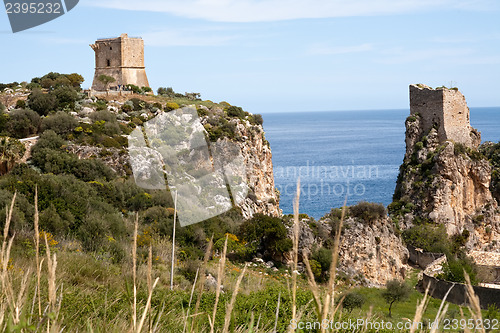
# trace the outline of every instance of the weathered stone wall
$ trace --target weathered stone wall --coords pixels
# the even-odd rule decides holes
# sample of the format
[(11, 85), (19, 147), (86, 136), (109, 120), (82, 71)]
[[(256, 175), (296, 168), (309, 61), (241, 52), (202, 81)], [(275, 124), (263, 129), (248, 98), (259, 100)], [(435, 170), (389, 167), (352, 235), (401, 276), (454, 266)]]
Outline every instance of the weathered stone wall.
[[(461, 305), (467, 304), (467, 287), (463, 284), (444, 281), (428, 275), (424, 273), (423, 278), (419, 283), (419, 289), (423, 292), (429, 285), (429, 295), (435, 298), (443, 299), (448, 291), (450, 291), (446, 299), (446, 301), (456, 304)], [(496, 307), (500, 307), (500, 289), (496, 289), (477, 286), (473, 286), (474, 292), (479, 298), (481, 308), (486, 309), (491, 305), (495, 305)]]
[(421, 117), (421, 123), (423, 132), (429, 132), (434, 126), (437, 127), (439, 141), (442, 142), (449, 140), (472, 147), (477, 147), (480, 143), (480, 138), (478, 133), (471, 131), (469, 111), (464, 95), (457, 90), (444, 88), (433, 89), (425, 85), (420, 84), (418, 85), (410, 85), (410, 114), (415, 115), (418, 113)]
[(427, 267), (436, 260), (442, 257), (444, 254), (440, 253), (424, 252), (421, 250), (414, 247), (415, 246), (408, 245), (407, 247), (409, 254), (409, 256), (408, 261), (419, 266), (420, 268), (424, 269)]
[[(107, 39), (97, 40), (94, 44), (90, 45), (95, 53), (95, 60), (96, 66), (92, 89), (98, 91), (104, 91), (108, 88), (132, 84), (141, 87), (150, 87), (145, 70), (144, 59), (144, 41), (140, 38), (129, 38), (127, 34), (122, 34), (120, 37)], [(113, 77), (116, 81), (112, 83), (107, 87), (97, 79), (102, 74)]]

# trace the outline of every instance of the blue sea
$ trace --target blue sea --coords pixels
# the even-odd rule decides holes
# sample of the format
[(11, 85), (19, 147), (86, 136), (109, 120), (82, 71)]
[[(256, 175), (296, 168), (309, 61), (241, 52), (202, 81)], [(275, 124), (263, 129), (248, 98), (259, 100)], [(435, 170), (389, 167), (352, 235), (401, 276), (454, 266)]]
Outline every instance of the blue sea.
[[(361, 201), (377, 202), (386, 205), (391, 204), (399, 168), (405, 154), (405, 120), (410, 110), (369, 110), (367, 111), (343, 111), (264, 114), (264, 127), (267, 139), (271, 145), (276, 186), (281, 194), (280, 207), (286, 215), (293, 212), (292, 202), (295, 196), (297, 180), (300, 176), (301, 186), (300, 211), (317, 219), (335, 207), (341, 207), (347, 196), (347, 204), (351, 205)], [(470, 108), (471, 125), (481, 131), (483, 141), (500, 142), (500, 107), (493, 108)]]

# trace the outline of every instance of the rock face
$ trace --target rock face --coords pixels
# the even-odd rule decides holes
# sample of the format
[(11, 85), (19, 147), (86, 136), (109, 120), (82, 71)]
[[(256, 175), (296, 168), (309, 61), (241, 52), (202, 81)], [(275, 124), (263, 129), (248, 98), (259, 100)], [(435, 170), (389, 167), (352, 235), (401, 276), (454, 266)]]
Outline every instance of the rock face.
[(339, 270), (344, 272), (352, 276), (359, 276), (366, 281), (368, 285), (380, 286), (393, 279), (404, 279), (408, 266), (406, 265), (408, 257), (408, 251), (402, 243), (401, 239), (395, 234), (391, 220), (386, 217), (376, 221), (371, 225), (358, 219), (350, 218), (345, 221), (346, 228), (341, 239), (341, 246), (339, 250)]
[[(230, 139), (226, 137), (219, 138), (216, 143), (211, 143), (211, 150), (227, 147), (236, 147), (239, 151), (241, 165), (236, 167), (238, 174), (242, 174), (242, 180), (248, 187), (248, 196), (246, 192), (240, 200), (235, 200), (235, 204), (241, 208), (244, 218), (251, 218), (256, 212), (277, 217), (282, 215), (279, 205), (279, 193), (275, 190), (271, 149), (265, 137), (263, 127), (238, 118), (231, 119), (235, 129), (235, 137)], [(66, 148), (68, 152), (76, 154), (80, 158), (99, 158), (121, 176), (128, 176), (132, 174), (128, 153), (126, 149), (106, 148), (70, 144)], [(148, 164), (151, 160), (143, 160), (144, 169), (149, 169)], [(201, 117), (201, 124), (207, 124), (208, 117)], [(222, 109), (214, 111), (221, 117), (223, 113)], [(223, 156), (222, 160), (231, 160)], [(237, 193), (232, 193), (234, 198)], [(202, 126), (201, 131), (205, 131)]]
[[(350, 217), (345, 220), (339, 250), (339, 262), (337, 271), (342, 272), (359, 283), (370, 286), (383, 286), (388, 280), (397, 279), (404, 279), (407, 269), (408, 251), (394, 230), (393, 223), (387, 216), (368, 223), (362, 219)], [(335, 229), (332, 233), (332, 221), (329, 216), (316, 221), (305, 219), (300, 220), (299, 251), (300, 255), (305, 251), (310, 253), (316, 248), (333, 244)], [(291, 239), (293, 235), (293, 229), (291, 225), (288, 230), (288, 235)], [(290, 254), (287, 259), (289, 264), (293, 261)]]
[[(455, 90), (445, 89), (434, 90), (424, 85), (411, 85), (410, 90), (410, 99), (411, 113), (406, 122), (406, 153), (399, 175), (394, 200), (404, 206), (410, 207), (409, 211), (400, 222), (400, 227), (404, 229), (412, 226), (416, 220), (444, 224), (449, 236), (468, 230), (470, 234), (467, 247), (471, 249), (495, 249), (500, 251), (500, 245), (492, 241), (500, 239), (499, 217), (497, 213), (497, 204), (490, 191), (491, 169), (489, 162), (478, 150), (481, 135), (469, 124), (469, 110), (461, 93)], [(488, 238), (485, 234), (487, 229)]]
[[(238, 119), (236, 119), (237, 124), (236, 129), (237, 135), (240, 139), (234, 142), (240, 149), (244, 161), (246, 173), (246, 182), (249, 188), (249, 194), (239, 206), (242, 210), (244, 217), (249, 218), (258, 213), (262, 213), (268, 215), (277, 217), (282, 215), (279, 205), (279, 194), (275, 188), (273, 170), (272, 157), (271, 148), (265, 138), (262, 126), (250, 125), (248, 122), (245, 124)], [(219, 141), (230, 141), (226, 137)]]

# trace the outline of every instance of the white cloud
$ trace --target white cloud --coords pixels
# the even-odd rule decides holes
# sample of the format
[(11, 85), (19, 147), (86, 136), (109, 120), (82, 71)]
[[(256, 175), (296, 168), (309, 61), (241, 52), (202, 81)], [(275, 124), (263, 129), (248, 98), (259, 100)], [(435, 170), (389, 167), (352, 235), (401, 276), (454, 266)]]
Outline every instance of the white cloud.
[(372, 44), (367, 43), (365, 44), (350, 46), (335, 46), (335, 47), (323, 45), (316, 45), (312, 46), (308, 49), (307, 54), (312, 55), (336, 55), (343, 54), (356, 53), (365, 52), (373, 50)]
[(498, 9), (498, 4), (491, 0), (140, 0), (87, 0), (85, 4), (97, 7), (120, 9), (125, 10), (163, 12), (183, 17), (201, 19), (220, 22), (257, 22), (312, 18), (322, 18), (384, 15), (406, 13), (418, 11), (459, 9), (464, 10), (475, 10)]

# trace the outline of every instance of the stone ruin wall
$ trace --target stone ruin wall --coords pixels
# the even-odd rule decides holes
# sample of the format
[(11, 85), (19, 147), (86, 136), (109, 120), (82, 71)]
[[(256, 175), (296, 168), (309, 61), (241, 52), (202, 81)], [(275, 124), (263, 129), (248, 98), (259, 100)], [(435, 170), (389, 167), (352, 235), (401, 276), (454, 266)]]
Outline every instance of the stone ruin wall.
[[(150, 87), (145, 70), (144, 59), (144, 41), (140, 38), (129, 38), (127, 34), (122, 34), (120, 37), (100, 40), (96, 41), (95, 44), (90, 45), (95, 52), (95, 58), (96, 68), (93, 82), (92, 89), (98, 91), (106, 91), (106, 86), (97, 79), (102, 74), (113, 77), (116, 81), (109, 85), (114, 86), (132, 84), (141, 87)], [(108, 67), (108, 59), (110, 63)]]
[(425, 85), (419, 84), (410, 86), (410, 111), (411, 115), (420, 114), (423, 133), (427, 133), (435, 124), (438, 124), (438, 133), (439, 141), (442, 142), (449, 140), (472, 147), (477, 148), (480, 142), (479, 134), (474, 134), (470, 125), (470, 119), (469, 110), (464, 96), (458, 90), (445, 88), (433, 89)]

